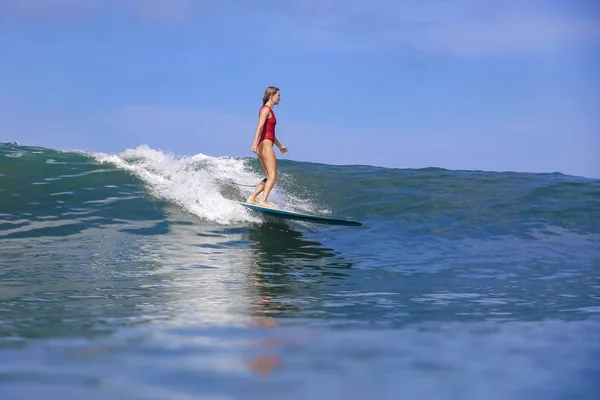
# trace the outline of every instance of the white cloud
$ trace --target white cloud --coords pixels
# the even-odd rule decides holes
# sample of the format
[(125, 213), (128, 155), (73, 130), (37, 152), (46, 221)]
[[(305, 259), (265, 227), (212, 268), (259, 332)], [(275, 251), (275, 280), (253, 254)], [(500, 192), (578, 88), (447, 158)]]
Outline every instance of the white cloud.
[(103, 1), (55, 0), (3, 0), (0, 4), (0, 16), (4, 18), (34, 17), (53, 18), (63, 18), (80, 17), (88, 15), (98, 9)]
[(202, 17), (204, 12), (209, 8), (212, 2), (204, 0), (121, 0), (121, 3), (129, 7), (141, 17), (153, 20), (165, 22), (181, 21), (189, 19), (191, 17)]
[(525, 52), (540, 52), (551, 51), (571, 43), (600, 37), (600, 24), (584, 21), (571, 20), (562, 18), (546, 19), (532, 17), (499, 21), (492, 23), (485, 23), (474, 21), (464, 24), (441, 24), (430, 32), (430, 41), (435, 44), (457, 55), (488, 55)]
[[(569, 43), (600, 39), (600, 19), (594, 17), (599, 7), (586, 0), (370, 0), (266, 0), (251, 2), (244, 0), (223, 0), (219, 2), (199, 0), (4, 0), (0, 4), (0, 16), (7, 18), (89, 18), (98, 14), (118, 11), (131, 13), (141, 19), (161, 22), (196, 23), (199, 18), (205, 26), (211, 25), (217, 39), (223, 35), (241, 40), (261, 34), (280, 45), (311, 49), (362, 50), (381, 50), (396, 51), (409, 49), (430, 53), (464, 55), (489, 55), (509, 53), (549, 51)], [(220, 18), (206, 18), (209, 14)]]
[(62, 20), (88, 18), (98, 14), (120, 11), (132, 12), (139, 17), (159, 21), (178, 21), (185, 20), (193, 16), (201, 15), (202, 11), (208, 7), (212, 2), (204, 0), (1, 0), (0, 5), (0, 17), (9, 18), (31, 18), (31, 17)]
[[(504, 0), (370, 0), (266, 0), (255, 2), (243, 0), (223, 0), (219, 3), (200, 0), (3, 0), (0, 4), (0, 13), (3, 17), (87, 18), (102, 13), (118, 11), (132, 13), (139, 18), (161, 22), (179, 22), (197, 20), (214, 11), (222, 12), (219, 23), (205, 19), (206, 24), (213, 24), (214, 33), (233, 35), (241, 40), (247, 36), (241, 32), (260, 33), (281, 45), (292, 46), (308, 49), (415, 51), (442, 54), (467, 55), (491, 55), (508, 53), (550, 51), (569, 42), (600, 39), (600, 19), (592, 17), (598, 7), (583, 0)], [(588, 8), (592, 15), (587, 19), (582, 18)]]
[[(351, 49), (384, 49), (391, 50), (411, 47), (420, 51), (460, 55), (485, 55), (522, 52), (548, 51), (572, 42), (600, 38), (600, 20), (595, 18), (583, 19), (580, 12), (568, 12), (569, 6), (556, 1), (514, 1), (471, 0), (449, 1), (381, 0), (372, 2), (340, 0), (304, 0), (283, 3), (279, 6), (273, 6), (280, 18), (272, 35), (285, 35), (301, 44), (322, 48)], [(585, 7), (580, 5), (571, 7)]]

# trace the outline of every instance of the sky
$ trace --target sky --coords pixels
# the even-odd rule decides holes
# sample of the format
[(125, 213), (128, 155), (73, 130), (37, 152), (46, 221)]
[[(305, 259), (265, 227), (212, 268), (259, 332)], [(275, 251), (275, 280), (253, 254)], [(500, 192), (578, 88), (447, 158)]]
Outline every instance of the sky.
[(290, 152), (277, 158), (333, 164), (361, 164), (399, 168), (441, 167), (446, 169), (531, 172), (554, 172), (600, 179), (600, 3), (595, 0), (220, 0), (1, 0), (0, 5), (0, 141), (89, 152), (119, 152), (142, 145), (180, 156), (200, 153), (217, 157), (254, 157), (250, 150), (265, 87), (273, 85), (281, 89), (281, 103), (275, 108), (278, 138)]

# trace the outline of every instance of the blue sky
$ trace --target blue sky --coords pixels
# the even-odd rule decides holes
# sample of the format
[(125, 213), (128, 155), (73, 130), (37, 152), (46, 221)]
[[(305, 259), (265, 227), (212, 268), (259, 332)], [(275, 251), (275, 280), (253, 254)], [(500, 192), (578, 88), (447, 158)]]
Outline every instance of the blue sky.
[(600, 178), (600, 4), (594, 0), (320, 0), (221, 0), (1, 0), (0, 11), (0, 141), (95, 152), (117, 152), (143, 145), (179, 155), (253, 156), (250, 149), (264, 88), (272, 84), (281, 88), (282, 101), (275, 111), (278, 117), (277, 136), (291, 151), (280, 158), (336, 164), (364, 164), (403, 168), (440, 167), (454, 169), (563, 173)]

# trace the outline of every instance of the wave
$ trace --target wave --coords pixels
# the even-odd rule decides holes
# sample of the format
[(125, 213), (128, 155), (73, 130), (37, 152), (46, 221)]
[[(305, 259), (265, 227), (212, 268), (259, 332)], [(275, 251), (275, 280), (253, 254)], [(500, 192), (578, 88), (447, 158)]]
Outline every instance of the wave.
[[(326, 215), (331, 215), (393, 226), (396, 232), (458, 237), (499, 235), (528, 236), (544, 233), (551, 236), (568, 231), (580, 234), (600, 235), (600, 181), (557, 174), (527, 174), (511, 172), (455, 171), (438, 168), (410, 169), (394, 169), (357, 165), (340, 166), (285, 160), (279, 160), (279, 179), (269, 199), (284, 209)], [(200, 153), (192, 156), (179, 156), (143, 146), (113, 154), (58, 151), (36, 147), (29, 147), (12, 144), (0, 144), (0, 175), (3, 179), (0, 204), (5, 212), (28, 213), (34, 217), (83, 210), (94, 202), (100, 205), (117, 201), (121, 204), (140, 196), (167, 206), (179, 208), (204, 220), (220, 224), (232, 224), (261, 221), (258, 216), (235, 203), (246, 199), (264, 177), (256, 158), (212, 157)], [(35, 203), (46, 205), (35, 209)], [(113, 213), (123, 213), (114, 208)]]

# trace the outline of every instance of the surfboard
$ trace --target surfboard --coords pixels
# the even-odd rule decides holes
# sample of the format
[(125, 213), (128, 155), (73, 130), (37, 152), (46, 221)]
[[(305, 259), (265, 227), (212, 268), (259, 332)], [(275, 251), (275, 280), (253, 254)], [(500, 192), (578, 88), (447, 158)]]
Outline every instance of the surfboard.
[(308, 221), (316, 223), (336, 225), (355, 226), (361, 226), (363, 223), (349, 220), (339, 219), (316, 215), (288, 211), (276, 208), (263, 207), (256, 204), (252, 204), (238, 201), (237, 203), (251, 210), (288, 219)]

